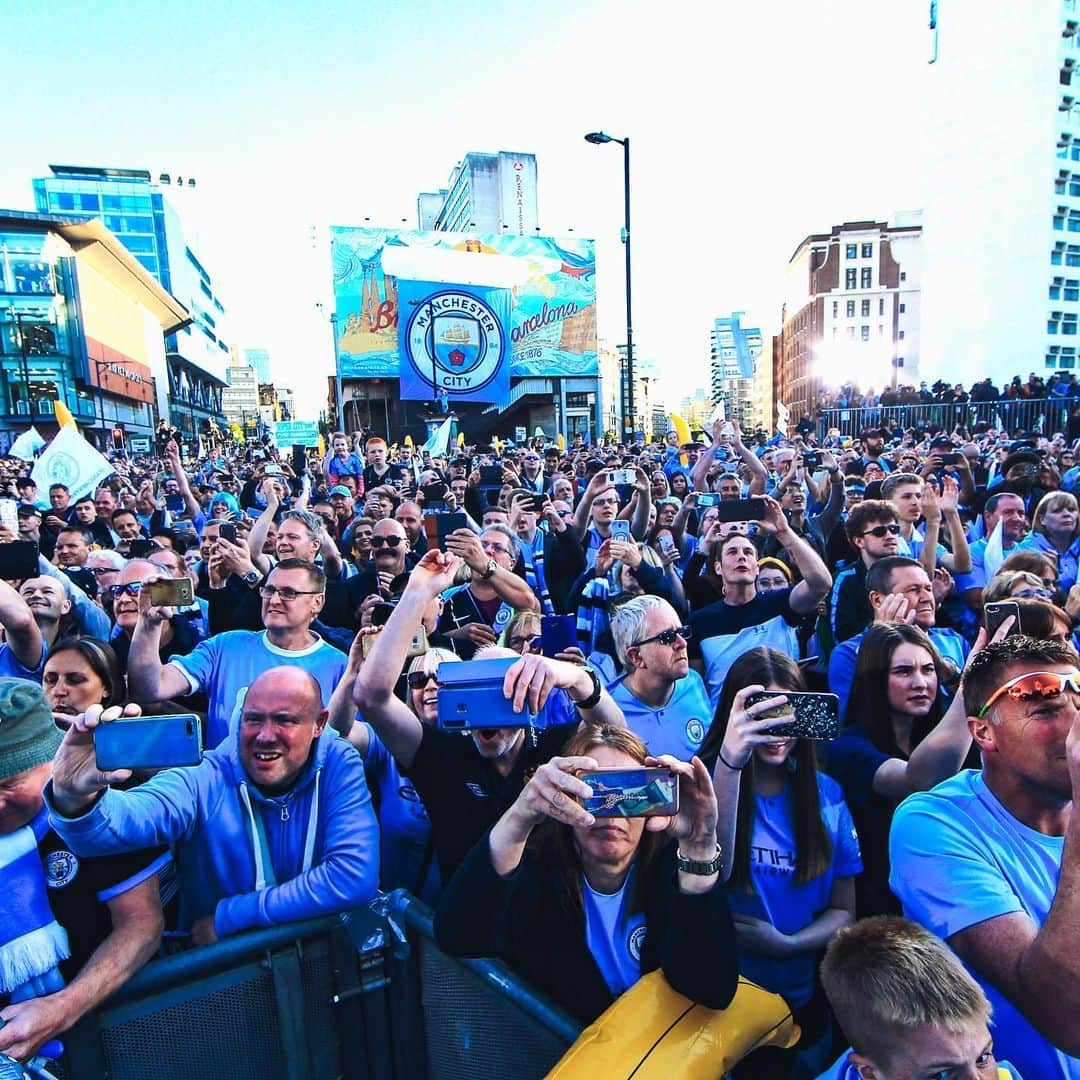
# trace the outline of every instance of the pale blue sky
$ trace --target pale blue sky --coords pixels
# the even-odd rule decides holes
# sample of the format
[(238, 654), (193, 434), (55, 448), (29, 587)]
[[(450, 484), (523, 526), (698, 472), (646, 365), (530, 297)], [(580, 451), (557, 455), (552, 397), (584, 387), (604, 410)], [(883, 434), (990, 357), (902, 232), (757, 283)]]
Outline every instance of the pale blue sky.
[(292, 383), (306, 411), (323, 407), (331, 337), (313, 306), (330, 292), (325, 227), (334, 224), (415, 224), (415, 194), (444, 185), (451, 167), (467, 150), (519, 150), (537, 153), (541, 228), (597, 237), (600, 334), (622, 341), (621, 149), (586, 145), (580, 136), (596, 127), (633, 137), (635, 347), (660, 363), (672, 399), (708, 383), (708, 336), (713, 316), (744, 308), (768, 335), (776, 329), (787, 258), (804, 235), (846, 220), (885, 216), (921, 202), (917, 140), (928, 43), (926, 3), (832, 0), (674, 5), (597, 1), (524, 5), (483, 2), (152, 4), (0, 1), (6, 95), (0, 207), (30, 208), (30, 179), (54, 163), (140, 167), (198, 178), (189, 214), (200, 222), (198, 250), (217, 283), (238, 344), (270, 348), (279, 383)]

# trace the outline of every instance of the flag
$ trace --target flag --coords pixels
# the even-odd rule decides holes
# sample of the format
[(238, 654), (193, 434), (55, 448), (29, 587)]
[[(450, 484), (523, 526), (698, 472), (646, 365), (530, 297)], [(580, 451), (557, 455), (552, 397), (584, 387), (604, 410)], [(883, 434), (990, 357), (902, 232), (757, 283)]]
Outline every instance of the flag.
[(463, 448), (465, 445), (465, 437), (463, 432), (459, 431), (457, 438), (457, 444), (459, 448)]
[(564, 434), (560, 432), (557, 436), (557, 443), (558, 449), (562, 452), (564, 452), (566, 448), (566, 439)]
[(54, 413), (56, 421), (60, 427), (69, 427), (78, 429), (74, 418), (67, 406), (59, 400), (54, 400)]
[(115, 471), (111, 463), (82, 437), (74, 426), (64, 425), (35, 464), (31, 476), (38, 488), (38, 506), (45, 508), (49, 507), (48, 493), (49, 487), (54, 484), (63, 484), (68, 488), (72, 504), (85, 494), (92, 494), (101, 483)]
[(1003, 547), (1002, 520), (999, 519), (988, 539), (984, 553), (984, 564), (986, 580), (991, 580), (1005, 560), (1005, 555)]
[(423, 452), (430, 453), (433, 458), (447, 455), (452, 418), (448, 417), (432, 435), (422, 448)]
[(411, 435), (406, 434), (404, 441), (404, 445), (409, 447), (413, 447), (414, 445)]
[(403, 400), (432, 400), (445, 394), (449, 404), (459, 401), (492, 402), (504, 408), (508, 404), (510, 388), (511, 289), (398, 279), (398, 310), (404, 314), (399, 323), (400, 395)]
[(35, 427), (31, 424), (31, 427), (14, 441), (8, 452), (9, 456), (25, 461), (33, 461), (36, 453), (47, 444)]

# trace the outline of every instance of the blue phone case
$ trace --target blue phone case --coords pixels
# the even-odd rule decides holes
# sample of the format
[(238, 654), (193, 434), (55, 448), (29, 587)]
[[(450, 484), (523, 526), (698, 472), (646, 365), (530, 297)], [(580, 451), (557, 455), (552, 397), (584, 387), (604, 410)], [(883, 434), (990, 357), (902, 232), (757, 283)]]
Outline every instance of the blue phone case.
[(576, 622), (575, 615), (553, 615), (541, 617), (541, 632), (542, 654), (547, 657), (552, 657), (570, 647), (577, 645)]
[(122, 718), (99, 726), (94, 731), (96, 766), (103, 771), (122, 769), (152, 769), (198, 765), (202, 759), (202, 734), (198, 717), (191, 713), (167, 716)]
[(528, 705), (519, 714), (513, 711), (511, 702), (503, 695), (503, 683), (508, 668), (518, 661), (518, 657), (487, 659), (440, 665), (438, 671), (439, 694), (438, 699), (438, 726), (441, 730), (465, 732), (477, 728), (519, 728), (531, 726), (535, 720), (535, 714), (528, 713)]
[(624, 519), (617, 519), (611, 522), (611, 538), (632, 542), (630, 523)]

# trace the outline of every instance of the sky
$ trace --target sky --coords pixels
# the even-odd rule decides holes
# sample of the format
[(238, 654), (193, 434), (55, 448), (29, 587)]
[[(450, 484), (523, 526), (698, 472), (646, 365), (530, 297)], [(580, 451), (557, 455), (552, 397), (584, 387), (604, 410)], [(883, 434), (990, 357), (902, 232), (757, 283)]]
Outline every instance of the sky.
[(0, 0), (6, 97), (0, 208), (32, 209), (31, 177), (47, 175), (49, 163), (139, 168), (197, 179), (183, 212), (196, 229), (196, 249), (226, 307), (233, 343), (270, 349), (275, 383), (294, 388), (301, 417), (312, 418), (324, 407), (332, 357), (330, 311), (329, 225), (416, 225), (416, 194), (445, 186), (451, 167), (469, 151), (513, 150), (537, 154), (540, 230), (596, 237), (599, 333), (612, 344), (624, 340), (621, 147), (586, 145), (582, 134), (596, 129), (631, 138), (635, 355), (655, 360), (671, 403), (709, 383), (709, 334), (713, 318), (736, 310), (768, 335), (778, 330), (787, 262), (802, 238), (848, 220), (884, 219), (922, 204), (919, 135), (930, 42), (925, 1), (812, 0), (678, 5), (602, 0), (520, 5), (474, 0), (445, 3), (248, 2), (139, 5), (111, 0), (31, 4)]

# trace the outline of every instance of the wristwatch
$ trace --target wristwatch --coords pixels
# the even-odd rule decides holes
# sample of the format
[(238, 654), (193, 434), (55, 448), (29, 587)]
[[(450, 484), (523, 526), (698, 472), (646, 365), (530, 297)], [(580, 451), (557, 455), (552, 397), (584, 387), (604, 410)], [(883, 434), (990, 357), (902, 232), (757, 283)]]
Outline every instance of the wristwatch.
[(493, 558), (489, 559), (485, 570), (479, 575), (482, 579), (486, 580), (491, 578), (499, 567), (499, 564)]
[(249, 588), (253, 588), (259, 584), (262, 580), (262, 576), (260, 572), (253, 568), (242, 575), (242, 580)]
[(677, 863), (678, 870), (695, 876), (710, 876), (719, 872), (722, 864), (722, 847), (717, 843), (715, 856), (709, 861), (698, 861), (686, 859), (678, 848), (676, 849)]
[(592, 681), (592, 690), (586, 698), (574, 703), (578, 709), (590, 710), (596, 707), (600, 700), (602, 692), (602, 683), (596, 671), (590, 666), (586, 665), (584, 670), (589, 676)]

